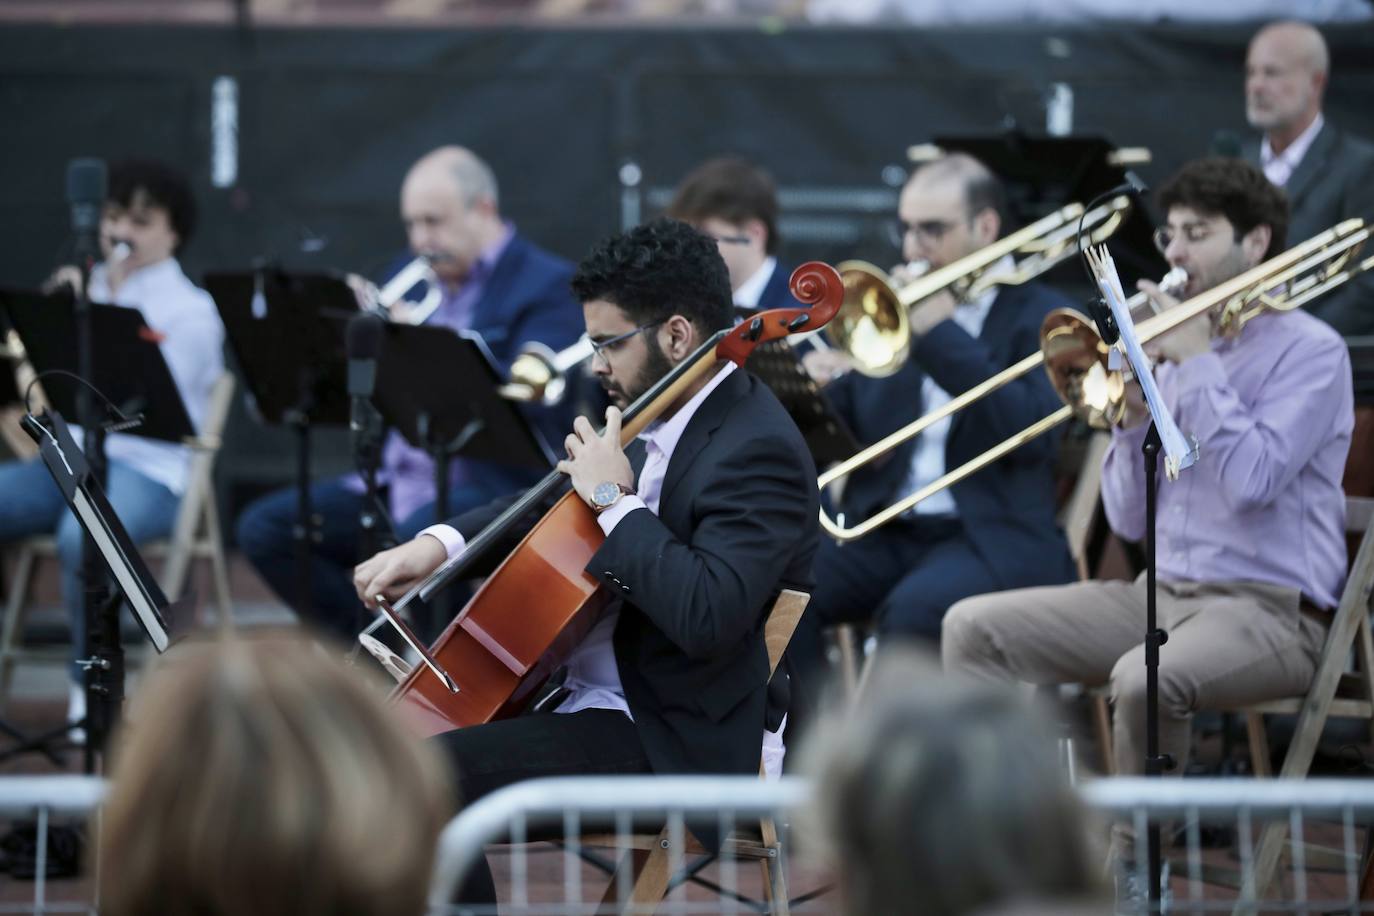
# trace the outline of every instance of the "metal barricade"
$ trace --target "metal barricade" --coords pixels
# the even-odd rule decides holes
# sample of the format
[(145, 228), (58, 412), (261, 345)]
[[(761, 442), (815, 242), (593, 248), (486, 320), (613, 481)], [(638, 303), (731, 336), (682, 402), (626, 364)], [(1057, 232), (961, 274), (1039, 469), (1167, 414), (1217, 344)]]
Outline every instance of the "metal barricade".
[[(1164, 853), (1170, 868), (1164, 911), (1177, 914), (1229, 912), (1327, 914), (1374, 913), (1374, 902), (1360, 901), (1362, 877), (1374, 821), (1374, 781), (1354, 779), (1279, 780), (1114, 778), (1091, 781), (1078, 787), (1088, 804), (1115, 822), (1129, 825), (1137, 838), (1142, 838), (1150, 821), (1165, 825)], [(1265, 882), (1260, 848), (1267, 833), (1273, 854), (1272, 882)], [(1139, 839), (1136, 876), (1140, 887), (1146, 882), (1143, 841)], [(1133, 910), (1148, 912), (1143, 904)]]
[[(791, 777), (767, 782), (751, 777), (553, 777), (517, 784), (473, 803), (442, 832), (431, 892), (431, 913), (493, 913), (493, 908), (451, 907), (459, 881), (489, 843), (507, 844), (495, 851), (506, 862), (494, 861), (510, 891), (499, 910), (505, 916), (572, 916), (596, 913), (646, 913), (677, 914), (775, 912), (808, 913), (833, 912), (833, 904), (814, 899), (826, 890), (819, 874), (807, 875), (809, 891), (786, 901), (791, 866), (785, 853), (787, 821), (810, 796), (809, 782)], [(657, 856), (662, 875), (657, 887), (649, 880), (651, 895), (636, 902), (636, 888), (628, 870), (615, 868), (638, 848), (642, 857)], [(726, 839), (718, 858), (691, 844), (688, 824), (704, 824)], [(778, 877), (771, 886), (760, 870), (758, 880), (749, 880), (746, 858), (758, 858)], [(758, 828), (768, 819), (784, 837), (769, 849)], [(527, 839), (554, 840), (555, 846), (530, 848)], [(771, 892), (774, 904), (764, 902)]]
[[(49, 901), (47, 877), (50, 833), (54, 818), (85, 822), (100, 803), (106, 791), (106, 781), (97, 777), (73, 775), (51, 776), (7, 776), (0, 779), (0, 820), (11, 822), (17, 819), (32, 819), (35, 825), (33, 894), (31, 904), (9, 899), (11, 892), (0, 892), (0, 913), (95, 913), (94, 900)], [(86, 872), (93, 872), (94, 848), (93, 843), (88, 848)], [(7, 879), (2, 884), (11, 889), (21, 886), (18, 881)], [(92, 880), (87, 886), (95, 886)]]

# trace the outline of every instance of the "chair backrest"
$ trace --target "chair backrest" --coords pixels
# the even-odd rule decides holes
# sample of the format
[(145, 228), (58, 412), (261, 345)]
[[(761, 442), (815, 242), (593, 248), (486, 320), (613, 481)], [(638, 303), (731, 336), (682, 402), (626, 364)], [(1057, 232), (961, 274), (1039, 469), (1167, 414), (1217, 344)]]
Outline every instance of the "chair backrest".
[(809, 602), (810, 595), (804, 592), (783, 588), (774, 604), (765, 623), (764, 633), (769, 659), (769, 668), (770, 676), (774, 673), (788, 645), (803, 612)]
[(1081, 580), (1091, 579), (1087, 554), (1092, 532), (1092, 524), (1097, 512), (1101, 490), (1102, 468), (1111, 437), (1107, 432), (1094, 432), (1084, 450), (1080, 469), (1073, 489), (1060, 514), (1060, 522), (1065, 534), (1071, 554)]
[(203, 424), (198, 436), (186, 443), (194, 449), (186, 489), (180, 504), (172, 536), (173, 543), (184, 543), (198, 534), (200, 522), (204, 514), (205, 501), (214, 498), (213, 475), (215, 458), (222, 443), (222, 436), (229, 412), (236, 385), (233, 373), (226, 369), (216, 381), (212, 389)]

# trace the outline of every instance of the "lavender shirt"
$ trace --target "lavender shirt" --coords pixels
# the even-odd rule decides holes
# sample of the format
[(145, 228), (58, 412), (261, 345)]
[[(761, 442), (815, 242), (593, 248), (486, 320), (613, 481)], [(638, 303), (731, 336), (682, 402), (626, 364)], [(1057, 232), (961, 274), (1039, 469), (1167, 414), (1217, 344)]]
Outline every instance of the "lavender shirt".
[[(434, 483), (434, 463), (426, 451), (410, 445), (398, 431), (390, 430), (383, 447), (380, 478), (390, 484), (390, 510), (394, 519), (399, 523), (436, 498)], [(469, 329), (474, 312), (496, 265), (514, 235), (514, 227), (507, 222), (503, 233), (494, 244), (482, 251), (465, 279), (458, 287), (446, 290), (439, 306), (424, 323), (460, 330)], [(462, 460), (455, 460), (450, 469), (450, 486), (458, 486), (462, 481)]]
[[(1261, 315), (1247, 324), (1236, 340), (1214, 340), (1211, 352), (1155, 369), (1161, 392), (1184, 434), (1194, 436), (1201, 447), (1197, 464), (1170, 482), (1161, 474), (1157, 523), (1157, 559), (1160, 579), (1215, 582), (1254, 581), (1297, 589), (1318, 607), (1335, 607), (1346, 573), (1342, 477), (1353, 428), (1352, 378), (1348, 351), (1342, 339), (1326, 324), (1301, 311)], [(1115, 431), (1104, 464), (1102, 495), (1109, 523), (1116, 533), (1130, 540), (1142, 540), (1145, 530), (1145, 482), (1141, 454), (1146, 425)]]

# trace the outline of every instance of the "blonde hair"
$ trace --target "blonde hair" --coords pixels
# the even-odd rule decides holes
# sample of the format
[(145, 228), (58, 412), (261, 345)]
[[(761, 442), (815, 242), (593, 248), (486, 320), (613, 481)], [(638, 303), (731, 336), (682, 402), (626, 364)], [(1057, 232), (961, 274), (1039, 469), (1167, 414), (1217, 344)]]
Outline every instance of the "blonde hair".
[(314, 644), (297, 637), (230, 638), (178, 645), (149, 676), (135, 700), (134, 717), (125, 727), (114, 759), (113, 780), (100, 828), (102, 912), (118, 916), (147, 912), (269, 916), (276, 914), (420, 914), (423, 910), (437, 834), (452, 811), (450, 782), (438, 754), (407, 731), (363, 677)]

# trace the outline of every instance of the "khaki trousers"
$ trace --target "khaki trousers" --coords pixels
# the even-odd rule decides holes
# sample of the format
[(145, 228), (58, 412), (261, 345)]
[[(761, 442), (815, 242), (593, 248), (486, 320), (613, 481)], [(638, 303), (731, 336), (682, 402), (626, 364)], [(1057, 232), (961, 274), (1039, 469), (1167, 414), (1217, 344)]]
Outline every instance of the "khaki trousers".
[[(947, 613), (942, 630), (942, 655), (946, 670), (998, 681), (1018, 681), (1041, 685), (1071, 682), (1109, 685), (1114, 714), (1114, 761), (1120, 775), (1144, 772), (1146, 709), (1144, 651), (1146, 605), (1144, 574), (1134, 582), (1098, 581), (987, 594), (959, 602)], [(1177, 761), (1179, 773), (1188, 761), (1191, 717), (1198, 709), (1225, 708), (1305, 693), (1313, 677), (1329, 622), (1302, 611), (1297, 590), (1251, 582), (1206, 583), (1159, 581), (1157, 619), (1169, 635), (1159, 654), (1159, 748)]]

